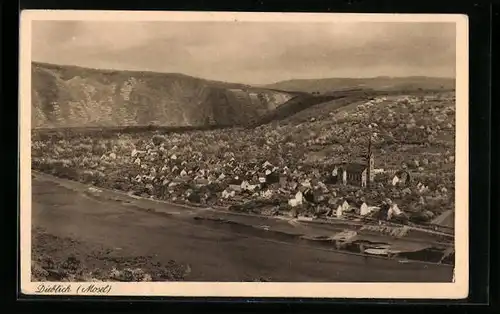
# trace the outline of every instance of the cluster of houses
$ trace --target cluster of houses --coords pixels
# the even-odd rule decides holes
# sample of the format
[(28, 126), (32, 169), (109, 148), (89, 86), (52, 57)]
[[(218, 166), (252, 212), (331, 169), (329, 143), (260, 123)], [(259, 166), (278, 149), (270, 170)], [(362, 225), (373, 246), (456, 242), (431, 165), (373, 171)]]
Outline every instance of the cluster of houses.
[[(376, 168), (371, 136), (366, 150), (359, 158), (351, 157), (326, 164), (321, 162), (310, 164), (305, 161), (305, 156), (315, 149), (334, 149), (327, 157), (331, 161), (336, 157), (355, 153), (357, 149), (364, 149), (366, 138), (360, 135), (358, 127), (366, 127), (365, 110), (361, 110), (357, 121), (354, 115), (348, 115), (343, 122), (334, 122), (331, 114), (320, 115), (313, 121), (296, 124), (291, 123), (278, 126), (266, 125), (253, 129), (239, 129), (204, 131), (156, 136), (151, 133), (131, 135), (118, 134), (112, 138), (94, 140), (90, 136), (58, 141), (32, 141), (34, 167), (44, 168), (51, 159), (64, 160), (64, 167), (72, 167), (91, 178), (90, 183), (100, 184), (144, 196), (175, 201), (195, 203), (209, 206), (213, 204), (224, 205), (261, 199), (266, 200), (276, 200), (290, 208), (299, 209), (313, 203), (315, 207), (322, 207), (329, 216), (344, 217), (354, 214), (362, 216), (377, 215), (385, 219), (400, 215), (401, 211), (396, 204), (400, 198), (391, 192), (396, 189), (399, 194), (427, 193), (429, 187), (419, 182), (418, 173), (422, 173), (420, 164), (415, 172), (403, 167), (395, 170)], [(382, 133), (383, 112), (388, 106), (375, 106), (387, 100), (381, 96), (363, 105), (377, 111), (378, 117), (370, 130), (371, 134)], [(367, 193), (378, 189), (381, 182), (385, 193), (373, 197)], [(406, 129), (397, 122), (389, 132), (395, 134)], [(397, 163), (387, 163), (390, 154), (384, 154), (384, 168), (392, 168)], [(383, 137), (374, 135), (373, 140), (379, 147)], [(403, 119), (396, 110), (393, 119)], [(395, 201), (380, 201), (388, 196)], [(361, 196), (367, 196), (368, 201), (362, 201)], [(403, 101), (414, 102), (413, 97)]]
[[(228, 153), (224, 156), (224, 163), (215, 160), (208, 162), (203, 160), (203, 153), (189, 152), (190, 158), (186, 161), (186, 152), (175, 145), (168, 150), (162, 142), (158, 145), (144, 143), (144, 147), (134, 146), (126, 157), (118, 149), (96, 157), (93, 153), (74, 155), (72, 159), (60, 158), (62, 166), (82, 168), (87, 176), (99, 171), (102, 185), (114, 184), (116, 180), (126, 183), (118, 188), (129, 191), (141, 191), (142, 196), (173, 200), (180, 200), (210, 204), (208, 200), (215, 198), (218, 205), (232, 204), (236, 201), (246, 202), (251, 200), (260, 199), (268, 200), (278, 198), (290, 208), (303, 208), (309, 205), (325, 208), (327, 216), (343, 217), (353, 214), (364, 216), (380, 211), (381, 206), (370, 206), (364, 201), (357, 205), (349, 204), (349, 200), (342, 198), (342, 186), (355, 186), (363, 189), (369, 187), (375, 176), (374, 159), (370, 145), (364, 163), (347, 163), (339, 164), (323, 172), (313, 168), (290, 167), (281, 165), (275, 166), (269, 161), (251, 164), (243, 163), (234, 154)], [(69, 156), (74, 149), (69, 141), (63, 147), (57, 147), (58, 154)], [(384, 220), (401, 212), (395, 203), (390, 205)], [(46, 163), (54, 158), (45, 158)]]

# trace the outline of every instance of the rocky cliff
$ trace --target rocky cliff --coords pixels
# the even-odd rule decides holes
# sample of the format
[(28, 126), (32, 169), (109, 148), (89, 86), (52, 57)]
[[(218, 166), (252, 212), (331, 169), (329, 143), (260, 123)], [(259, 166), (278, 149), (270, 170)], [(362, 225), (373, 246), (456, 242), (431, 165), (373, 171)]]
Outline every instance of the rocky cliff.
[(32, 63), (32, 128), (42, 127), (127, 126), (142, 125), (187, 126), (246, 124), (272, 111), (295, 96), (295, 94), (262, 88), (255, 88), (245, 85), (205, 80), (181, 74), (127, 71), (100, 70), (87, 68), (39, 63)]

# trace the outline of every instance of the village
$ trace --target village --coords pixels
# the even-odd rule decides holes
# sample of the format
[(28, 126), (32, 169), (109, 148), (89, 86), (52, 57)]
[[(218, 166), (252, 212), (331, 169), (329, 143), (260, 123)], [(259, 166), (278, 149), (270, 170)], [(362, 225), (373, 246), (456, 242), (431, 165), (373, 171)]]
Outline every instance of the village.
[[(445, 18), (421, 16), (415, 19), (403, 14), (362, 15), (321, 13), (260, 12), (257, 19), (252, 12), (184, 12), (162, 12), (158, 8), (149, 18), (147, 12), (89, 12), (30, 12), (22, 17), (25, 21), (22, 46), (31, 52), (21, 59), (20, 101), (19, 182), (20, 189), (18, 226), (20, 230), (20, 289), (23, 294), (69, 294), (52, 286), (74, 286), (70, 294), (94, 294), (96, 287), (109, 295), (177, 297), (269, 297), (310, 299), (341, 298), (458, 297), (458, 288), (466, 295), (467, 255), (471, 248), (459, 245), (468, 232), (463, 220), (468, 204), (461, 191), (467, 187), (467, 155), (460, 154), (466, 146), (467, 93), (463, 93), (466, 56), (457, 52), (467, 50), (467, 19), (451, 14)], [(443, 289), (413, 289), (411, 295), (401, 290), (364, 289), (366, 283), (397, 285), (446, 283)], [(296, 289), (299, 283), (321, 283), (314, 289)], [(193, 282), (201, 288), (195, 291), (182, 283)], [(204, 290), (202, 285), (217, 282)]]
[(453, 149), (454, 115), (453, 96), (439, 94), (422, 97), (410, 96), (380, 97), (354, 104), (350, 107), (307, 118), (307, 110), (278, 124), (266, 124), (253, 129), (237, 128), (219, 130), (164, 134), (149, 132), (137, 134), (114, 133), (98, 138), (87, 136), (57, 137), (34, 134), (32, 144), (32, 166), (35, 170), (105, 188), (120, 190), (136, 196), (206, 207), (222, 207), (235, 211), (268, 215), (337, 219), (362, 219), (382, 222), (389, 221), (404, 224), (427, 224), (442, 213), (454, 208), (454, 154)]

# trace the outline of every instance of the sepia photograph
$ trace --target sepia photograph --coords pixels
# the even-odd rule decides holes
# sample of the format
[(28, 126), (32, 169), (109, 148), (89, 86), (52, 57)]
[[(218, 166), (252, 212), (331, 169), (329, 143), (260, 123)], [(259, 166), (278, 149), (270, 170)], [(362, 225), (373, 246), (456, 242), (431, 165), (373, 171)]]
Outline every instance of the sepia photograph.
[(34, 11), (22, 12), (20, 57), (21, 289), (26, 294), (77, 295), (381, 298), (465, 298), (468, 292), (468, 48), (467, 17), (460, 15), (200, 12)]

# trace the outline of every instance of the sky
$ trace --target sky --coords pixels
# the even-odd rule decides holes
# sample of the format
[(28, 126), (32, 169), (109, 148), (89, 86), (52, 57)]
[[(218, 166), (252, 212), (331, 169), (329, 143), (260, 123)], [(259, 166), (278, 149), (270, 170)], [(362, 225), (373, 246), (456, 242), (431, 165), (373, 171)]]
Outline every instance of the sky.
[(418, 76), (455, 77), (455, 23), (404, 22), (308, 23), (288, 22), (206, 22), (150, 21), (146, 22), (126, 21), (32, 21), (32, 61), (107, 69), (151, 71), (173, 73), (180, 73), (208, 79), (249, 84), (268, 84), (283, 80), (343, 77)]

